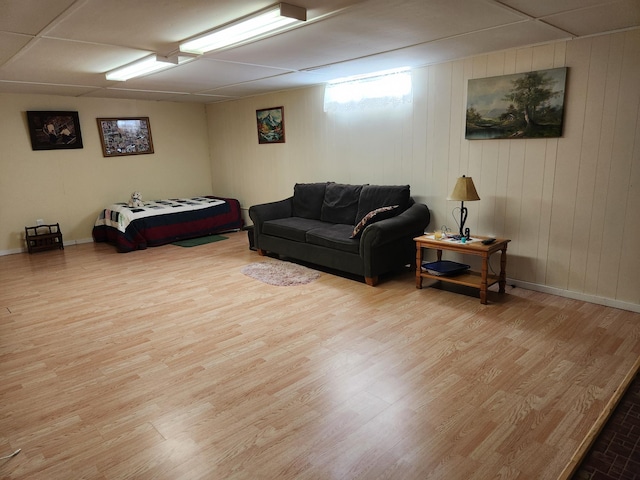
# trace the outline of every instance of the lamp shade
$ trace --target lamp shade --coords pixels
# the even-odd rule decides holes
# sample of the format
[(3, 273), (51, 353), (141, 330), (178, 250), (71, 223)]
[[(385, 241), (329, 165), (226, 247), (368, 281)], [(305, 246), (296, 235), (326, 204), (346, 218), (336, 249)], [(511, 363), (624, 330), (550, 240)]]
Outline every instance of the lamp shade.
[(460, 201), (464, 202), (469, 201), (476, 201), (480, 199), (473, 182), (472, 177), (468, 177), (464, 176), (458, 178), (454, 188), (447, 200), (454, 201)]

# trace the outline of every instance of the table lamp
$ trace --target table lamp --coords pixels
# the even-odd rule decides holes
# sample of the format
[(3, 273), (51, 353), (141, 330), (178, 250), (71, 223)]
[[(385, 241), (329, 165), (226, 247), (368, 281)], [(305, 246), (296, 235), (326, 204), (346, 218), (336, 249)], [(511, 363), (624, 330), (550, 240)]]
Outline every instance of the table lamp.
[(458, 178), (452, 193), (447, 199), (451, 201), (461, 201), (460, 214), (460, 236), (464, 237), (464, 225), (466, 221), (468, 212), (464, 204), (465, 201), (474, 201), (481, 200), (476, 190), (475, 186), (471, 177), (464, 176)]

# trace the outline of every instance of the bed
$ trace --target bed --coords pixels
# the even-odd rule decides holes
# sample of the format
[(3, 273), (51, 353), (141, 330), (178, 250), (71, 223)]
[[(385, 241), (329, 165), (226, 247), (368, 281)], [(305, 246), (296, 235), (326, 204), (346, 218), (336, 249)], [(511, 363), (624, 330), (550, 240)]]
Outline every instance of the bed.
[(170, 243), (181, 240), (214, 234), (240, 230), (243, 225), (239, 203), (237, 199), (208, 196), (150, 201), (145, 201), (143, 207), (129, 207), (127, 203), (119, 203), (108, 206), (99, 214), (92, 231), (94, 242), (107, 242), (116, 246), (117, 251), (122, 253)]

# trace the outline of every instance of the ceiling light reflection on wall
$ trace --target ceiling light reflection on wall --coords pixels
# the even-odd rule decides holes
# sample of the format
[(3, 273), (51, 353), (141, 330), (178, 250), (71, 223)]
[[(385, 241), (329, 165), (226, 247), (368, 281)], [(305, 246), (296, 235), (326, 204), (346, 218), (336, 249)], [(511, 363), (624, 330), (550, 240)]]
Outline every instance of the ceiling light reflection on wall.
[(180, 45), (180, 51), (195, 54), (201, 54), (252, 40), (262, 38), (270, 34), (275, 34), (302, 22), (306, 21), (306, 9), (285, 3), (280, 3), (223, 26), (203, 35), (191, 39)]
[(125, 81), (132, 78), (174, 67), (181, 63), (177, 55), (170, 57), (163, 57), (159, 55), (153, 54), (119, 68), (106, 73), (107, 80), (118, 81)]

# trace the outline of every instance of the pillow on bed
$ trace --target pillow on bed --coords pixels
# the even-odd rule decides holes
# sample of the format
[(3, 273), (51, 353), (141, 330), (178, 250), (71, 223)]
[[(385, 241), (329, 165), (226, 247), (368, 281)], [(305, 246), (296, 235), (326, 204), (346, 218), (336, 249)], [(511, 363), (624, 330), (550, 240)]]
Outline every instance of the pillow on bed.
[(400, 212), (398, 212), (399, 205), (395, 205), (391, 206), (386, 206), (378, 208), (367, 213), (358, 223), (355, 227), (350, 238), (356, 239), (360, 237), (364, 229), (369, 225), (385, 219), (391, 218)]

